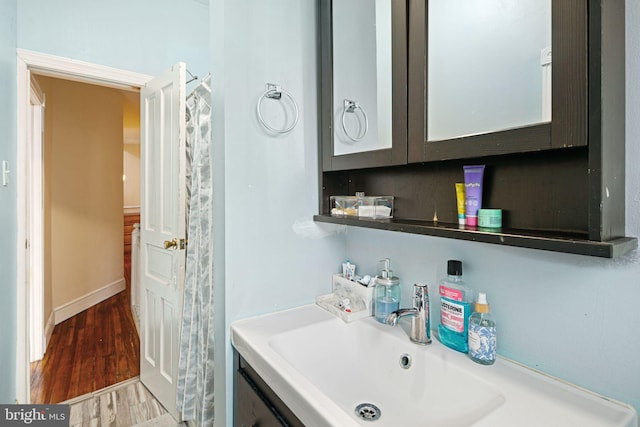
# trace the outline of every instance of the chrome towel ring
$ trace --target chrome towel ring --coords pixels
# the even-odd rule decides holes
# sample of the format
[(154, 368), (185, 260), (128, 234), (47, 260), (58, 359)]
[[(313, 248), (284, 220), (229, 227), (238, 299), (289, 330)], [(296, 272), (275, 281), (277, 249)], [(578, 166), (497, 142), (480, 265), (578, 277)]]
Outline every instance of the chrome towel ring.
[[(265, 92), (259, 97), (256, 108), (258, 118), (261, 124), (268, 130), (275, 133), (286, 133), (291, 131), (297, 124), (299, 117), (299, 111), (297, 103), (290, 93), (282, 89), (280, 85), (267, 83)], [(265, 98), (281, 100), (283, 94), (290, 100), (294, 107), (295, 115), (293, 122), (290, 126), (283, 129), (278, 129), (267, 124), (261, 113), (261, 104)]]
[[(369, 124), (368, 118), (366, 112), (358, 102), (346, 99), (344, 101), (344, 107), (342, 115), (342, 127), (345, 134), (351, 141), (356, 142), (361, 141), (366, 135), (368, 130)], [(350, 134), (347, 129), (345, 121), (346, 113), (355, 113), (358, 108), (363, 116), (364, 122), (364, 130), (360, 135), (355, 137)]]

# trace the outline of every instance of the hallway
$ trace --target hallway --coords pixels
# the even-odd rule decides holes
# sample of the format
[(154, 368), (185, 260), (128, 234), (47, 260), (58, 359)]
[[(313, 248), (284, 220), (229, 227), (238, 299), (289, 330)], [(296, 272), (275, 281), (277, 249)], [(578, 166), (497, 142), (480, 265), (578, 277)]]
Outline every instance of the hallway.
[(129, 294), (130, 284), (130, 256), (125, 255), (124, 266), (127, 285), (126, 290), (56, 325), (46, 351), (44, 358), (31, 364), (31, 403), (43, 404), (57, 403), (110, 386), (139, 375), (140, 358), (138, 334), (131, 314)]

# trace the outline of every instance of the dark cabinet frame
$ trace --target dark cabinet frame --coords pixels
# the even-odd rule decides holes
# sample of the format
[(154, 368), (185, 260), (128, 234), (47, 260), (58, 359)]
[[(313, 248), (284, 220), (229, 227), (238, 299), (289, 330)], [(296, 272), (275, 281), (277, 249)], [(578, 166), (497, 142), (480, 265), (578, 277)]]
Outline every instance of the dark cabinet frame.
[[(407, 162), (370, 162), (345, 158), (339, 166), (327, 158), (327, 148), (332, 150), (331, 135), (327, 133), (326, 105), (322, 105), (320, 214), (313, 218), (318, 221), (546, 250), (604, 257), (617, 257), (637, 248), (637, 239), (625, 236), (625, 0), (565, 0), (552, 2), (552, 44), (553, 54), (552, 77), (552, 122), (464, 138), (426, 143), (427, 4), (426, 0), (407, 0), (408, 44), (407, 67)], [(461, 182), (463, 164), (486, 164), (484, 207), (503, 208), (503, 228), (497, 232), (458, 227), (455, 212), (454, 182)], [(329, 196), (354, 194), (357, 190), (372, 195), (392, 195), (396, 197), (394, 219), (385, 221), (330, 217)], [(330, 102), (331, 91), (327, 89), (327, 51), (322, 43), (322, 100)], [(321, 42), (330, 29), (325, 10), (330, 1), (321, 0)]]

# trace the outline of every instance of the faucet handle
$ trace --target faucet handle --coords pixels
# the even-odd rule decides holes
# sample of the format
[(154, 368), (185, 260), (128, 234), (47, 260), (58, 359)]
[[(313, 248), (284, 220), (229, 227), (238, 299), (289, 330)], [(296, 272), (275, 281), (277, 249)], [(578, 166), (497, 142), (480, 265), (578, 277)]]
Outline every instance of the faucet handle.
[(429, 298), (428, 295), (428, 285), (421, 283), (416, 283), (413, 288), (414, 292), (414, 308), (418, 309), (422, 308), (425, 304), (428, 305)]

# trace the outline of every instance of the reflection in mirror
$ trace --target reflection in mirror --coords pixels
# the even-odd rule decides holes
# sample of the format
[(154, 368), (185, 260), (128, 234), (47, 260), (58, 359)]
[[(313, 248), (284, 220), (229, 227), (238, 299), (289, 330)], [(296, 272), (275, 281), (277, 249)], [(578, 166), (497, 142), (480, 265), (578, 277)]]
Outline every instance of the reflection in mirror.
[(462, 2), (447, 0), (428, 0), (428, 140), (433, 141), (509, 129), (549, 121), (551, 116), (551, 0), (470, 0)]
[(334, 155), (341, 155), (367, 151), (392, 148), (392, 67), (391, 0), (334, 0), (332, 13), (333, 29), (333, 104), (334, 142)]

